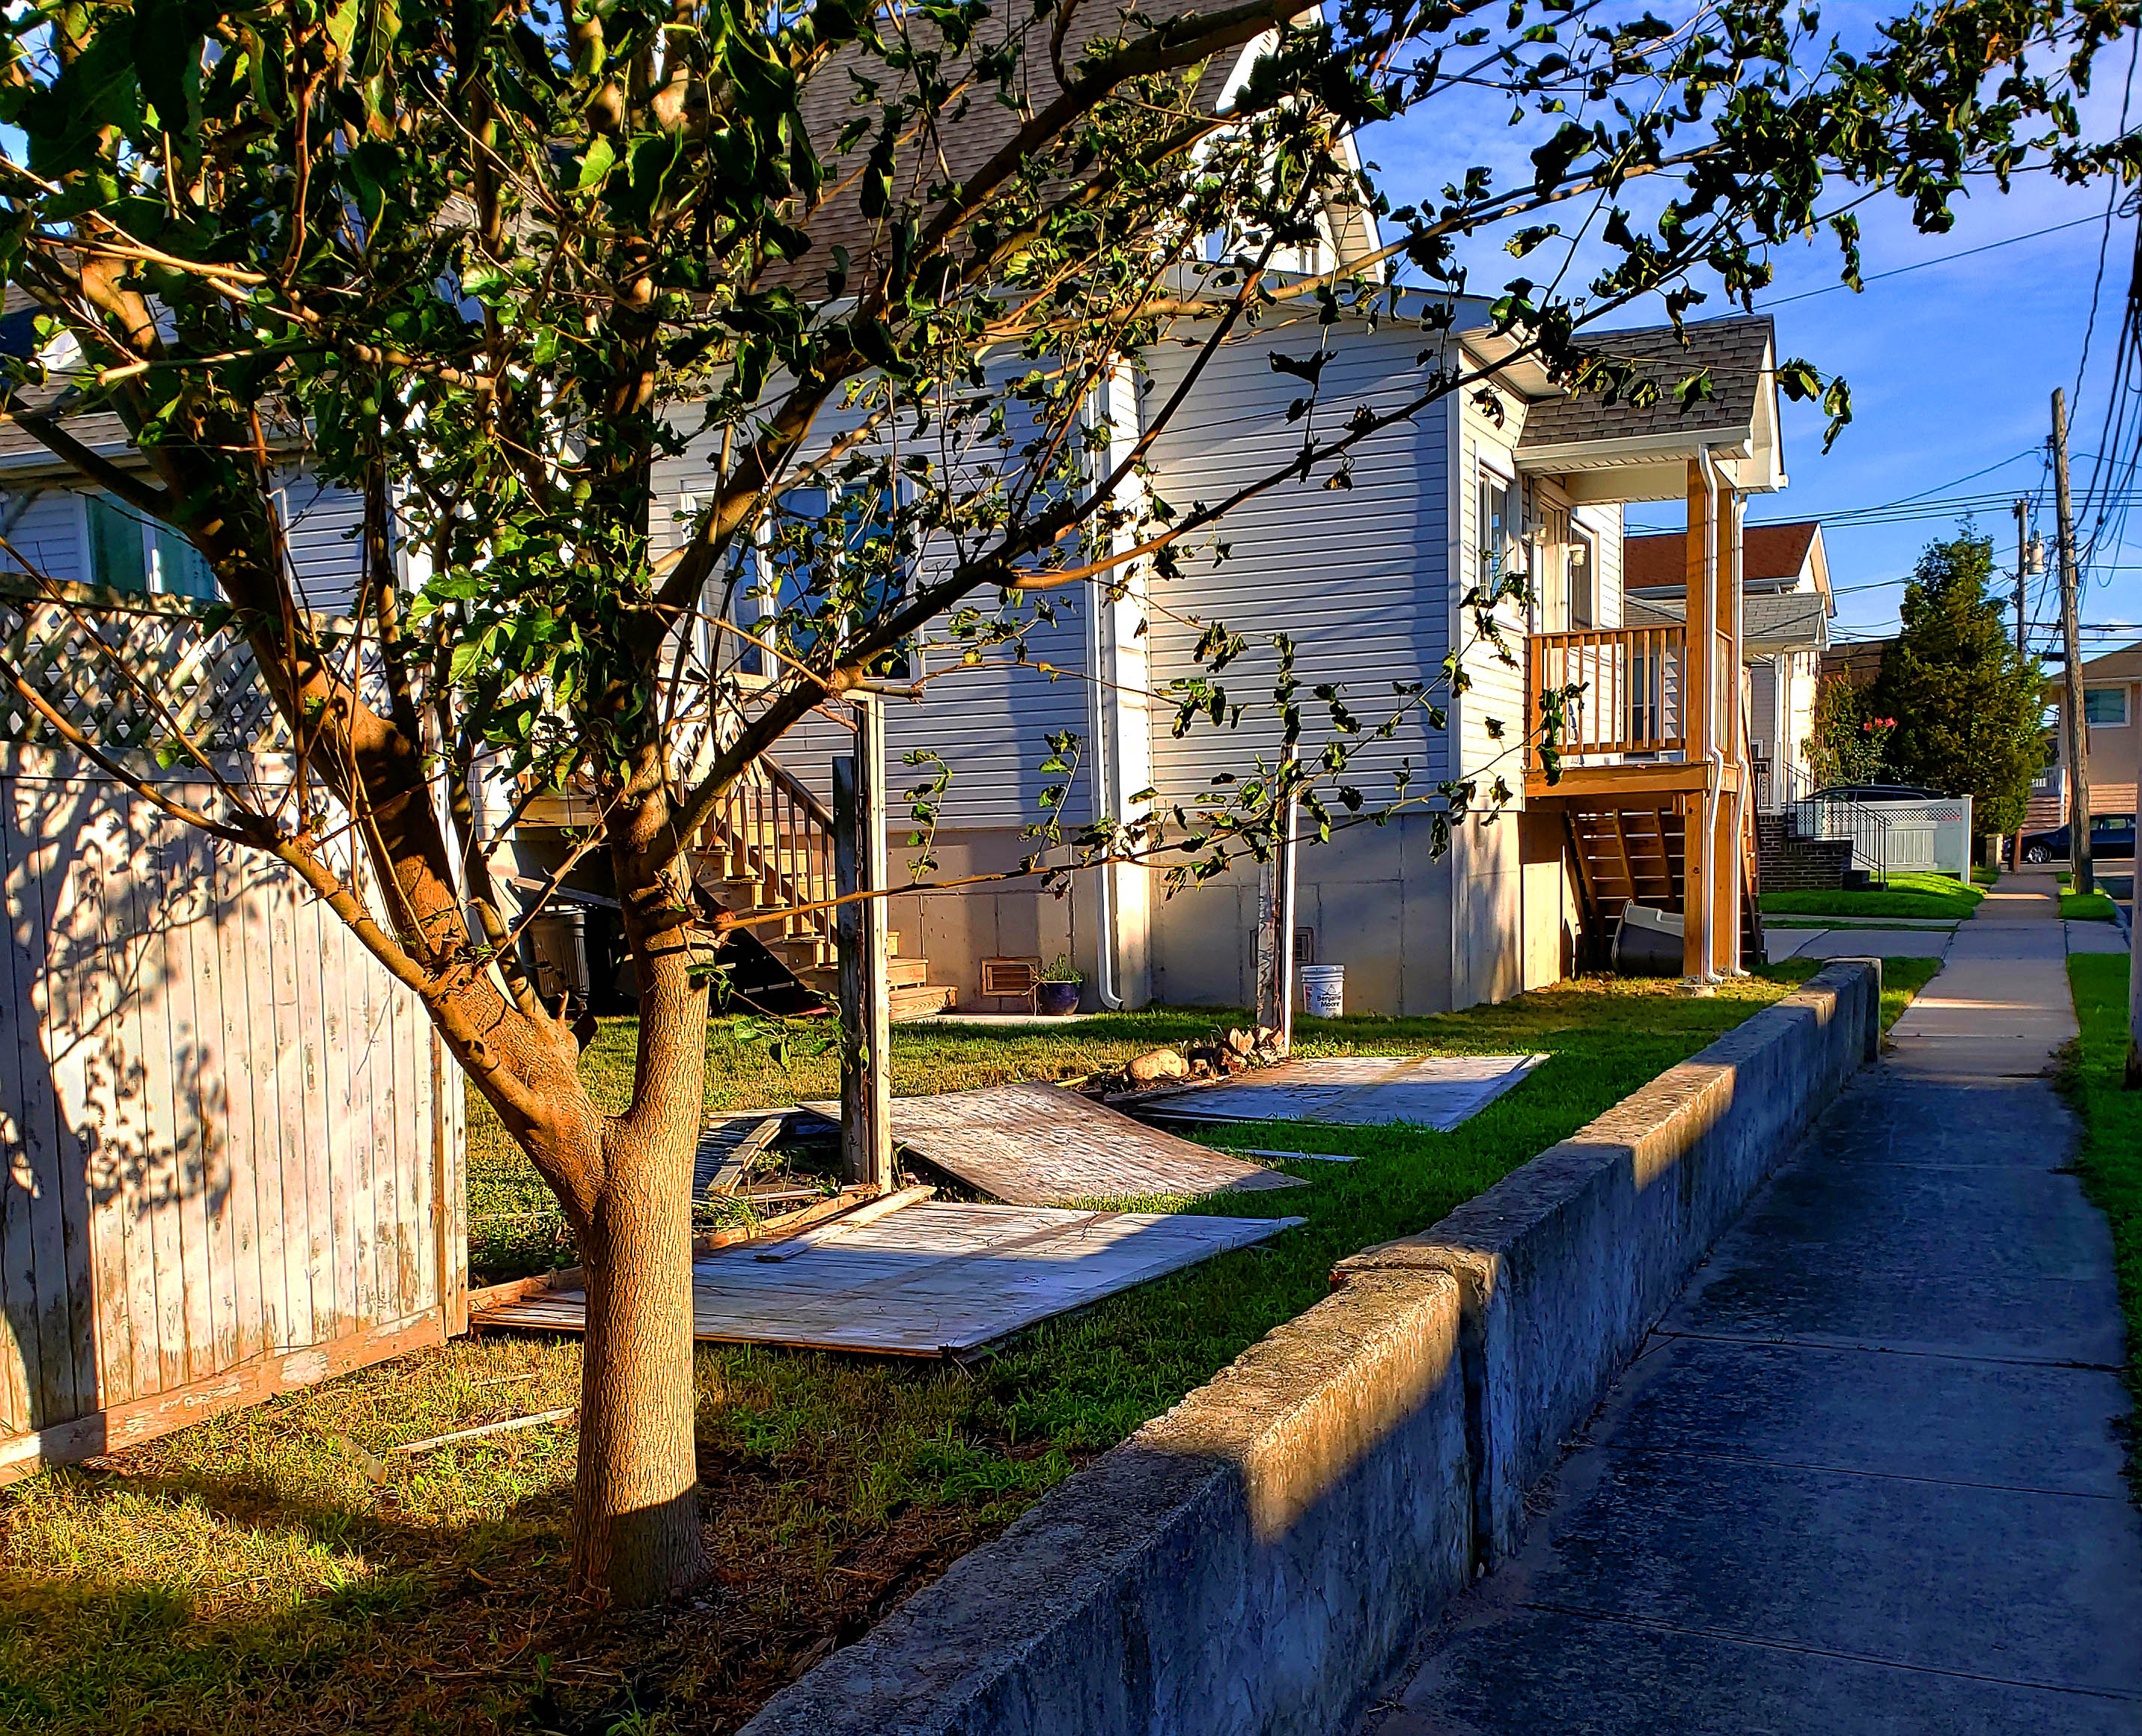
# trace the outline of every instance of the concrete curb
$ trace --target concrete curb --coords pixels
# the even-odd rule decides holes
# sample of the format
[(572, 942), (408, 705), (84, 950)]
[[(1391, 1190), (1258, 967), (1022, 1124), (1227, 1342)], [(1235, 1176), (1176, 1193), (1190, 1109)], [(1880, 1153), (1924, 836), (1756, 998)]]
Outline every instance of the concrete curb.
[(1056, 1489), (997, 1540), (964, 1558), (857, 1644), (835, 1654), (763, 1708), (743, 1736), (1324, 1736), (1351, 1723), (1420, 1624), (1517, 1538), (1523, 1496), (1627, 1361), (1702, 1254), (1879, 1040), (1879, 961), (1834, 959), (1797, 993), (1761, 1013), (1419, 1235), (1342, 1262), (1335, 1294), (1271, 1334), (1213, 1380)]
[(1750, 1019), (1417, 1236), (1372, 1248), (1340, 1263), (1335, 1276), (1349, 1284), (1362, 1274), (1400, 1269), (1449, 1271), (1461, 1285), (1471, 1449), (1476, 1460), (1474, 1533), (1483, 1566), (1494, 1566), (1517, 1548), (1525, 1492), (1552, 1469), (1560, 1449), (1632, 1357), (1705, 1253), (1853, 1073), (1879, 1051), (1880, 960), (1834, 959), (1796, 993)]

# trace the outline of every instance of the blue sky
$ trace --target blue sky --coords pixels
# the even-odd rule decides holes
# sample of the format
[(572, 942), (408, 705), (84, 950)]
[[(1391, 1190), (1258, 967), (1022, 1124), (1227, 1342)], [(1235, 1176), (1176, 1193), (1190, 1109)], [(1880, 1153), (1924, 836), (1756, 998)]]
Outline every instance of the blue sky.
[[(1751, 504), (1751, 519), (1814, 517), (1920, 496), (2044, 492), (2036, 527), (2053, 541), (2051, 473), (2045, 456), (2052, 387), (2068, 388), (2077, 496), (2089, 481), (2134, 238), (2134, 218), (2114, 218), (2089, 373), (2075, 390), (2105, 224), (2106, 188), (2069, 189), (2034, 172), (2004, 195), (1989, 182), (1959, 206), (1956, 225), (1944, 236), (1918, 234), (1904, 205), (1886, 196), (1861, 209), (1864, 275), (1917, 267), (1854, 293), (1838, 287), (1834, 242), (1792, 245), (1774, 259), (1778, 282), (1757, 309), (1774, 314), (1781, 355), (1801, 357), (1850, 381), (1855, 417), (1827, 456), (1821, 451), (1824, 417), (1814, 406), (1786, 405), (1787, 491)], [(1361, 140), (1394, 205), (1429, 196), (1469, 161), (1519, 165), (1540, 134), (1506, 128), (1507, 106), (1492, 114), (1415, 113)], [(1953, 534), (1953, 516), (1825, 530), (1842, 639), (1893, 632), (1903, 578), (1928, 540)], [(2142, 525), (2130, 546), (2099, 550), (2087, 578), (2080, 617), (2087, 624), (2142, 623)], [(1490, 242), (1468, 254), (1476, 291), (1521, 272), (1537, 278), (1544, 252), (1518, 265)], [(2125, 56), (2104, 67), (2085, 118), (2108, 132), (2116, 126)], [(2004, 504), (1977, 525), (1993, 537), (2004, 585), (2013, 566), (2014, 519)], [(2142, 629), (2123, 635), (2085, 635), (2085, 653), (2142, 637)], [(1961, 258), (1949, 257), (2065, 223), (2074, 226)], [(2057, 596), (2048, 594), (2032, 610), (2036, 620), (2056, 621)], [(1636, 508), (1631, 521), (1670, 522), (1671, 509)], [(1700, 313), (1727, 312), (1716, 296)], [(1631, 315), (1612, 323), (1643, 323), (1651, 315)]]

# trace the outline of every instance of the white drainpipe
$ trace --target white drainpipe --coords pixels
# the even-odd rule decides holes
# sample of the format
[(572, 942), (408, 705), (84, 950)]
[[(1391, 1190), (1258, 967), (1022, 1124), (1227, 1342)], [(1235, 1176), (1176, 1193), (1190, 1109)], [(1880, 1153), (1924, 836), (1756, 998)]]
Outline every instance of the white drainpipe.
[[(1113, 782), (1115, 755), (1110, 737), (1113, 662), (1105, 658), (1107, 637), (1103, 631), (1103, 614), (1108, 607), (1107, 579), (1098, 577), (1090, 581), (1087, 646), (1089, 738), (1090, 743), (1088, 772), (1093, 813), (1097, 824), (1117, 812)], [(1096, 994), (1108, 1010), (1121, 1010), (1124, 1004), (1116, 979), (1116, 945), (1112, 865), (1105, 860), (1094, 869), (1098, 930), (1096, 945)]]
[[(1730, 669), (1732, 703), (1729, 719), (1738, 737), (1746, 716), (1742, 703), (1745, 629), (1745, 595), (1740, 576), (1744, 570), (1743, 518), (1737, 495), (1727, 497), (1726, 509), (1734, 514), (1731, 656)], [(1750, 797), (1750, 767), (1745, 751), (1740, 758), (1739, 786), (1735, 792), (1731, 869), (1737, 890)], [(1737, 977), (1748, 975), (1740, 951), (1745, 924), (1736, 920), (1730, 936), (1730, 974)]]

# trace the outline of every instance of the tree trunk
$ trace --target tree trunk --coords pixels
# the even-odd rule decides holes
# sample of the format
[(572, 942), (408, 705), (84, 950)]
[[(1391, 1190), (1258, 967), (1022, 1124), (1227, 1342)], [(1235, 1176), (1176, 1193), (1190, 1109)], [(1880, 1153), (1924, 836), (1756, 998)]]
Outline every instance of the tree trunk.
[(689, 1204), (695, 1127), (688, 1122), (637, 1136), (613, 1122), (605, 1137), (606, 1186), (580, 1250), (586, 1278), (586, 1319), (573, 1553), (574, 1579), (582, 1591), (619, 1608), (658, 1605), (703, 1579), (712, 1569), (699, 1528), (694, 1432)]

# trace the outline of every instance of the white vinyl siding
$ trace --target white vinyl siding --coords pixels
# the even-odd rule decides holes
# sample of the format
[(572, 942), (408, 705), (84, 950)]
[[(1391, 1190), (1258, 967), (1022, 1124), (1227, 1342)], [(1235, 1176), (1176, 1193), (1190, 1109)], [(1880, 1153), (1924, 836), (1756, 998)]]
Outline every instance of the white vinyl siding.
[[(906, 792), (933, 778), (935, 767), (904, 763), (910, 752), (936, 753), (952, 774), (939, 801), (943, 829), (1019, 827), (1042, 820), (1041, 792), (1062, 779), (1040, 771), (1051, 732), (1089, 733), (1088, 695), (1083, 675), (1089, 586), (1076, 584), (1050, 591), (1058, 620), (1034, 627), (1025, 637), (1027, 666), (1019, 666), (1010, 647), (990, 649), (984, 668), (953, 670), (960, 653), (945, 649), (944, 622), (933, 622), (925, 638), (939, 644), (922, 657), (924, 671), (938, 671), (919, 703), (899, 698), (886, 698), (887, 782), (896, 842), (907, 831)], [(716, 440), (705, 436), (684, 453), (656, 465), (652, 535), (658, 553), (678, 546), (686, 528), (677, 518), (679, 497), (706, 492), (715, 484)], [(832, 758), (851, 751), (850, 732), (831, 718), (813, 715), (786, 735), (772, 756), (824, 798), (830, 799)], [(1092, 813), (1083, 757), (1062, 809), (1068, 831), (1086, 823)], [(805, 451), (818, 451), (857, 422), (855, 412), (832, 408), (815, 425)], [(924, 548), (916, 561), (923, 578), (951, 558), (949, 545)], [(969, 604), (985, 611), (997, 606), (994, 589), (970, 596)], [(735, 612), (748, 620), (754, 611), (747, 601)], [(1060, 673), (1052, 677), (1033, 665), (1046, 663)], [(996, 371), (1009, 378), (1011, 363)]]
[[(1400, 762), (1409, 762), (1419, 788), (1443, 776), (1446, 744), (1415, 706), (1390, 742), (1366, 739), (1398, 703), (1394, 681), (1424, 683), (1439, 703), (1449, 602), (1446, 416), (1439, 402), (1356, 447), (1350, 489), (1326, 489), (1327, 466), (1307, 482), (1289, 480), (1235, 508), (1212, 536), (1188, 540), (1179, 577), (1152, 576), (1149, 620), (1154, 784), (1165, 799), (1193, 794), (1218, 772), (1243, 773), (1279, 747), (1280, 724), (1272, 704), (1277, 633), (1294, 639), (1305, 748), (1312, 751), (1333, 733), (1329, 711), (1311, 691), (1318, 683), (1335, 683), (1362, 728), (1348, 777), (1374, 801), (1388, 796)], [(1315, 348), (1315, 328), (1303, 325), (1245, 339), (1214, 358), (1151, 452), (1155, 489), (1180, 514), (1283, 467), (1303, 436), (1285, 417), (1303, 382), (1271, 367), (1273, 351), (1296, 356)], [(1320, 429), (1338, 430), (1359, 403), (1379, 410), (1400, 405), (1420, 389), (1419, 329), (1344, 328), (1330, 339), (1335, 353), (1322, 372)], [(1198, 723), (1178, 739), (1169, 683), (1212, 673), (1192, 658), (1199, 635), (1213, 622), (1245, 636), (1251, 649), (1213, 678), (1244, 711), (1239, 727)], [(1152, 353), (1148, 410), (1160, 407), (1181, 382), (1195, 352), (1169, 345)]]
[[(1530, 723), (1525, 670), (1527, 618), (1523, 601), (1504, 600), (1494, 611), (1501, 649), (1479, 629), (1474, 610), (1462, 606), (1468, 586), (1449, 589), (1450, 624), (1470, 686), (1453, 709), (1458, 756), (1454, 776), (1477, 780), (1476, 807), (1491, 804), (1493, 780), (1500, 777), (1516, 798), (1509, 806), (1522, 806), (1524, 738)], [(1461, 476), (1469, 480), (1457, 492), (1468, 520), (1461, 527), (1461, 547), (1478, 550), (1484, 531), (1476, 520), (1479, 489), (1472, 484), (1483, 474), (1513, 475), (1511, 450), (1520, 433), (1520, 411), (1514, 401), (1506, 401), (1507, 422), (1498, 428), (1469, 401), (1463, 407), (1458, 428)], [(1505, 650), (1513, 662), (1502, 660)]]
[(22, 558), (0, 554), (0, 571), (21, 572), (26, 567), (56, 582), (91, 582), (83, 542), (82, 505), (75, 491), (53, 485), (37, 491), (33, 486), (0, 495), (0, 525), (12, 523), (6, 535)]

